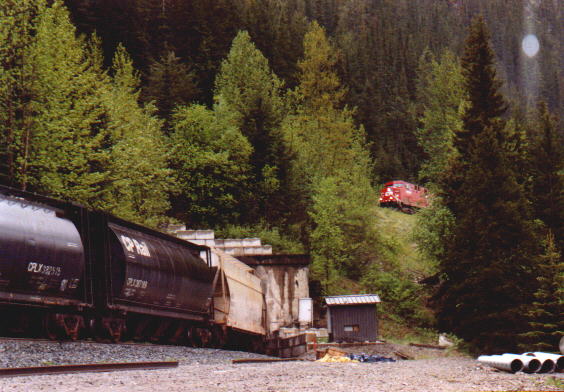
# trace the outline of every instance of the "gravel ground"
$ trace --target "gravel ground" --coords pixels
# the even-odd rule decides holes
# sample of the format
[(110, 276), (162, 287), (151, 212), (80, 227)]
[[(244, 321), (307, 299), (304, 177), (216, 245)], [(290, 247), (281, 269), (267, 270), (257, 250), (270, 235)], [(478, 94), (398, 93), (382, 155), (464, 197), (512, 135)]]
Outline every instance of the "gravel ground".
[[(510, 374), (480, 365), (473, 358), (450, 356), (445, 352), (401, 346), (388, 345), (364, 347), (366, 353), (388, 354), (393, 357), (393, 352), (399, 350), (420, 359), (399, 361), (392, 363), (322, 363), (309, 361), (311, 354), (304, 356), (305, 361), (269, 363), (231, 364), (232, 359), (247, 358), (266, 358), (256, 354), (208, 349), (159, 346), (130, 346), (86, 343), (0, 342), (0, 367), (10, 367), (78, 363), (179, 360), (179, 368), (154, 370), (14, 377), (0, 379), (0, 391), (13, 392), (58, 391), (62, 392), (81, 391), (155, 392), (160, 391), (235, 391), (239, 392), (290, 391), (440, 391), (561, 391), (564, 384), (564, 374)], [(363, 348), (343, 348), (347, 352), (361, 352)]]
[(139, 345), (104, 344), (84, 342), (64, 342), (60, 343), (44, 341), (0, 341), (0, 367), (22, 367), (43, 366), (67, 364), (77, 364), (119, 362), (164, 361), (179, 361), (181, 365), (220, 364), (230, 364), (232, 359), (239, 358), (269, 358), (265, 356), (252, 353), (228, 351), (215, 349), (206, 349), (178, 346), (150, 345)]

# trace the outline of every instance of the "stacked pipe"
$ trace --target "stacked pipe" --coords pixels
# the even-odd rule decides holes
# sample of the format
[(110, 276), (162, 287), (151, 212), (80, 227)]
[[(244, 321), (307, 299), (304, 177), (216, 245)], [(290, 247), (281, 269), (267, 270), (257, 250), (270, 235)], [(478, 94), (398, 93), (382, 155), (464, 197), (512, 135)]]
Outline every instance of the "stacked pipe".
[(515, 373), (523, 370), (524, 366), (522, 360), (518, 358), (506, 357), (502, 355), (493, 355), (489, 356), (483, 355), (476, 359), (480, 362), (498, 369)]
[(560, 355), (540, 352), (531, 352), (520, 355), (507, 353), (502, 355), (481, 355), (477, 360), (482, 363), (498, 369), (514, 373), (521, 371), (528, 373), (548, 373), (556, 371), (562, 371), (564, 367), (564, 356)]
[(555, 354), (542, 352), (528, 352), (523, 354), (527, 356), (532, 356), (538, 358), (543, 364), (542, 366), (544, 369), (545, 365), (548, 370), (544, 372), (552, 372), (556, 371), (560, 372), (564, 370), (564, 355)]

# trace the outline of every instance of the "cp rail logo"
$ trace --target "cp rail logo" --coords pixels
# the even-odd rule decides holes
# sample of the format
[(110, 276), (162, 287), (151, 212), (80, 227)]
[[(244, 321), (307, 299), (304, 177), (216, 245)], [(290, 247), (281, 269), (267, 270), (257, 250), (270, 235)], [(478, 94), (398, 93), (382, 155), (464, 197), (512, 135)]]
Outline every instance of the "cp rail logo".
[(130, 252), (134, 252), (142, 256), (151, 257), (147, 244), (143, 241), (138, 241), (124, 235), (121, 235), (121, 241), (129, 253)]

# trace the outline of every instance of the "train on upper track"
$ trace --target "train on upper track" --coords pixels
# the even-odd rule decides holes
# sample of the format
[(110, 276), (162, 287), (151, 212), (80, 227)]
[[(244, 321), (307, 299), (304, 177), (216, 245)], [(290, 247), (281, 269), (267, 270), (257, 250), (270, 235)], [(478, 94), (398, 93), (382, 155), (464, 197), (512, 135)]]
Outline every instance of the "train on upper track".
[(398, 180), (386, 182), (380, 192), (379, 202), (381, 207), (387, 207), (396, 208), (407, 213), (412, 213), (417, 209), (429, 207), (429, 193), (427, 189), (421, 186)]
[(77, 339), (85, 337), (112, 341), (137, 340), (217, 347), (235, 346), (260, 352), (271, 333), (265, 322), (267, 309), (260, 280), (247, 265), (216, 249), (195, 244), (82, 206), (0, 186), (0, 309), (2, 313), (0, 332), (47, 335), (51, 339)]

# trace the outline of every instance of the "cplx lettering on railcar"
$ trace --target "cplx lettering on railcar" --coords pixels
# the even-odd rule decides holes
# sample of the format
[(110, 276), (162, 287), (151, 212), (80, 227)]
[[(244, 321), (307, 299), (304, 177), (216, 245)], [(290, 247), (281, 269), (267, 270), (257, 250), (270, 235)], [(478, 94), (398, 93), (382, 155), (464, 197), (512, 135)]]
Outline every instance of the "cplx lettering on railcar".
[(60, 276), (62, 272), (62, 271), (61, 267), (48, 265), (43, 264), (34, 262), (29, 262), (27, 267), (27, 271), (30, 272), (41, 274), (47, 276)]
[(129, 278), (128, 277), (126, 284), (126, 286), (136, 288), (146, 289), (148, 286), (148, 281), (144, 280)]

